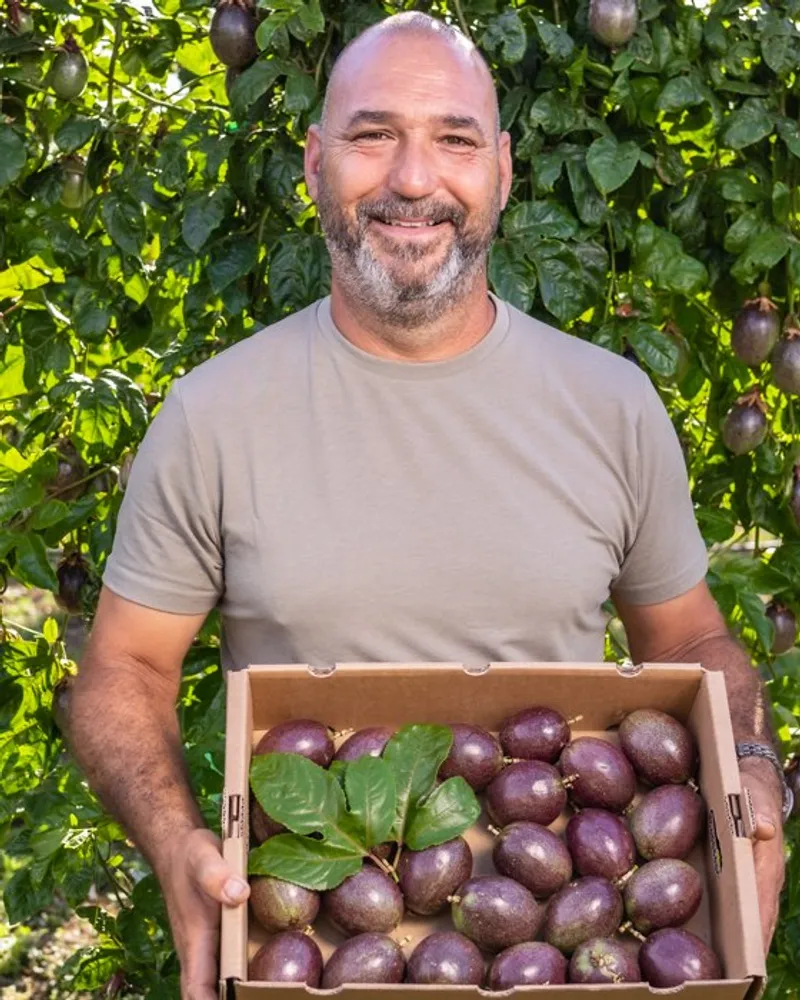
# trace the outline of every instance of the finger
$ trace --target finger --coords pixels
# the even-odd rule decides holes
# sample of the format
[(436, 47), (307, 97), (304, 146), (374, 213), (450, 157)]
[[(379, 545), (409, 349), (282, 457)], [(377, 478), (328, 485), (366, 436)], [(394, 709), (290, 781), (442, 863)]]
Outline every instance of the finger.
[(218, 1000), (218, 995), (216, 990), (203, 986), (189, 986), (182, 990), (182, 1000)]
[(237, 875), (223, 858), (215, 844), (207, 839), (195, 845), (190, 861), (190, 870), (196, 883), (205, 893), (218, 902), (233, 906), (239, 905), (249, 897), (249, 886), (247, 881)]
[(762, 782), (757, 780), (748, 780), (748, 776), (743, 776), (743, 784), (747, 787), (752, 805), (755, 819), (755, 828), (753, 834), (754, 840), (772, 840), (777, 834), (780, 822), (774, 800), (765, 788)]
[(191, 924), (188, 928), (188, 944), (181, 958), (182, 981), (185, 985), (185, 989), (189, 992), (193, 991), (201, 997), (210, 989), (215, 995), (218, 978), (217, 949), (218, 945), (218, 930), (216, 925), (212, 926), (192, 927)]

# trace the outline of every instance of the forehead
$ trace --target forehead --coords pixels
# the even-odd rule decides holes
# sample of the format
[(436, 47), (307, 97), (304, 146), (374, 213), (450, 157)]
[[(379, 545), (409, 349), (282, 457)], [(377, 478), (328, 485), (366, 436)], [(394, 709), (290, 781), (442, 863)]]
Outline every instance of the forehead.
[(384, 109), (399, 117), (415, 122), (446, 115), (473, 116), (488, 125), (493, 121), (495, 96), (491, 76), (474, 53), (438, 38), (408, 33), (395, 35), (387, 34), (366, 40), (348, 53), (331, 83), (329, 110), (331, 123), (342, 128), (355, 111), (367, 105)]

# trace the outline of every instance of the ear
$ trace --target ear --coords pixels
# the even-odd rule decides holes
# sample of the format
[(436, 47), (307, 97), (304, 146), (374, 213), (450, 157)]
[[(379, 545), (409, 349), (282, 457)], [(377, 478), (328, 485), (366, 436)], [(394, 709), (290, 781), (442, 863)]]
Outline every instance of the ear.
[(308, 127), (304, 156), (304, 166), (306, 186), (310, 197), (316, 202), (319, 186), (318, 182), (321, 159), (321, 134), (319, 126), (315, 124)]
[(501, 209), (505, 208), (511, 191), (513, 176), (513, 166), (511, 152), (511, 138), (509, 132), (505, 131), (500, 133), (498, 146), (499, 156), (499, 166), (501, 185)]

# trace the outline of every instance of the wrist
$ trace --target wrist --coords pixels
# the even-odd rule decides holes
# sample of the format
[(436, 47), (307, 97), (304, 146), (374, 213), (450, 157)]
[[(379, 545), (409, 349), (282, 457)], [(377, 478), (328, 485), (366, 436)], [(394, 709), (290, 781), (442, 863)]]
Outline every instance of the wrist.
[(740, 774), (751, 775), (758, 780), (769, 792), (774, 803), (776, 816), (780, 822), (783, 818), (784, 798), (784, 784), (775, 767), (770, 760), (755, 756), (749, 756), (738, 759)]

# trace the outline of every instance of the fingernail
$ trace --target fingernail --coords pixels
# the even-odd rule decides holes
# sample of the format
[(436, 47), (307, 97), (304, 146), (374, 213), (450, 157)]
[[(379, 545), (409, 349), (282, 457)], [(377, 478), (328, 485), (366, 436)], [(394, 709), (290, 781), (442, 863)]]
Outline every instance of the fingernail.
[(773, 837), (776, 832), (776, 827), (771, 818), (761, 815), (758, 818), (758, 824), (764, 828), (764, 835), (769, 838)]
[(223, 887), (223, 894), (230, 903), (237, 904), (243, 900), (248, 888), (248, 884), (238, 877), (232, 877), (227, 880)]

